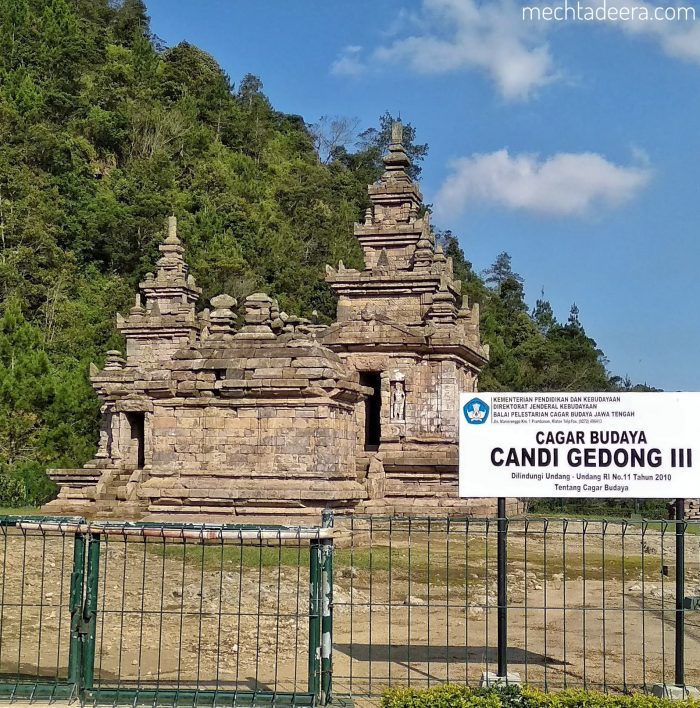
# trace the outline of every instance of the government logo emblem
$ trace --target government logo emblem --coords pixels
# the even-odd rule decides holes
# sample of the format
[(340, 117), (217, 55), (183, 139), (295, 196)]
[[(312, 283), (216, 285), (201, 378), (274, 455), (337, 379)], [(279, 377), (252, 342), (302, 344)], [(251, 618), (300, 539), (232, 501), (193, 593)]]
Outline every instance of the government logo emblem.
[(488, 418), (490, 409), (489, 405), (479, 398), (473, 398), (465, 404), (463, 410), (467, 423), (474, 425), (482, 424), (486, 422)]

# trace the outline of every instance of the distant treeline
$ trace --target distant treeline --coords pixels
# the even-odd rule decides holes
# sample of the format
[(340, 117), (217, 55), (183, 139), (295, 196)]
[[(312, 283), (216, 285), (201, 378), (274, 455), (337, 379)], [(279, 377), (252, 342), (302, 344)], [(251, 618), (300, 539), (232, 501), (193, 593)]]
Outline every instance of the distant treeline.
[[(361, 267), (361, 253), (351, 228), (367, 207), (366, 187), (380, 175), (392, 117), (383, 114), (376, 127), (358, 133), (352, 121), (325, 118), (313, 124), (273, 109), (258, 78), (248, 74), (235, 86), (212, 57), (187, 42), (168, 49), (150, 31), (146, 8), (141, 0), (4, 0), (0, 4), (0, 504), (38, 504), (56, 492), (43, 471), (50, 466), (80, 466), (95, 453), (100, 406), (87, 381), (88, 362), (102, 363), (106, 350), (123, 346), (114, 328), (115, 312), (128, 310), (139, 279), (154, 266), (166, 215), (177, 214), (191, 269), (204, 290), (201, 305), (221, 291), (239, 298), (261, 288), (276, 296), (285, 310), (302, 314), (315, 310), (328, 321), (334, 316), (335, 302), (323, 279), (324, 265), (342, 260), (350, 267)], [(503, 252), (482, 277), (474, 271), (451, 232), (438, 234), (470, 298), (481, 303), (483, 337), (491, 346), (492, 360), (481, 381), (482, 390), (629, 390), (632, 384), (608, 373), (603, 354), (585, 332), (575, 305), (566, 321), (559, 322), (544, 297), (531, 310), (524, 301), (522, 281)], [(415, 143), (412, 125), (405, 132), (417, 175), (428, 146)]]

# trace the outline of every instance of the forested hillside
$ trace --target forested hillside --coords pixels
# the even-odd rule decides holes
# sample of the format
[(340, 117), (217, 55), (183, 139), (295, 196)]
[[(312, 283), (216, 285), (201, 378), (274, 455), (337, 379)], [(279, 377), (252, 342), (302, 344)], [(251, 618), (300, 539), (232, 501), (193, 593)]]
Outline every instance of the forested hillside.
[[(377, 179), (391, 117), (387, 115), (355, 139), (333, 140), (322, 124), (315, 129), (301, 117), (277, 112), (266, 98), (261, 81), (250, 74), (233, 84), (213, 58), (189, 43), (166, 49), (151, 33), (142, 0), (1, 0), (0, 5), (0, 503), (38, 503), (54, 492), (42, 471), (47, 467), (80, 465), (93, 456), (99, 407), (86, 378), (89, 361), (101, 362), (106, 349), (122, 347), (114, 328), (115, 313), (129, 308), (138, 280), (153, 267), (166, 215), (176, 213), (193, 274), (204, 289), (202, 303), (222, 290), (240, 298), (260, 288), (278, 297), (285, 310), (306, 315), (316, 308), (323, 318), (333, 318), (335, 303), (323, 281), (324, 265), (342, 260), (349, 266), (361, 266), (361, 254), (351, 228), (365, 208), (367, 184)], [(531, 313), (524, 300), (522, 279), (512, 270), (506, 253), (481, 277), (474, 271), (450, 231), (439, 235), (471, 297), (482, 303), (483, 337), (491, 344), (492, 362), (482, 379), (483, 390), (603, 390), (629, 386), (606, 372), (605, 358), (585, 332), (574, 307), (567, 321), (560, 324), (543, 298)], [(413, 143), (413, 127), (407, 130), (417, 171), (428, 147)]]

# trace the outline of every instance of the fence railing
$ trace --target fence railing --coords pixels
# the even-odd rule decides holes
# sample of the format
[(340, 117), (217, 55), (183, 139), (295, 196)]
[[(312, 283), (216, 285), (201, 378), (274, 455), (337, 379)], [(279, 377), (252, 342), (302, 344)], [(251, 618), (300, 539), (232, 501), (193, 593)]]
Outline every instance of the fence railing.
[[(507, 520), (507, 670), (519, 673), (522, 681), (547, 689), (578, 687), (611, 691), (650, 691), (654, 684), (674, 684), (674, 636), (677, 614), (674, 583), (676, 528), (675, 521), (526, 518)], [(389, 685), (423, 687), (443, 682), (478, 684), (484, 672), (497, 672), (497, 519), (427, 519), (355, 517), (335, 524), (343, 529), (336, 537), (334, 612), (334, 691), (356, 695), (376, 695)], [(700, 615), (692, 608), (700, 606), (700, 556), (700, 522), (686, 521), (685, 569), (687, 608), (681, 611), (685, 619), (685, 684), (699, 684), (700, 676)]]
[[(87, 523), (82, 519), (0, 518), (0, 696), (48, 698), (79, 696), (85, 702), (193, 704), (325, 704), (335, 695), (375, 696), (388, 686), (427, 686), (443, 682), (478, 684), (484, 672), (497, 672), (497, 519), (375, 518), (336, 518), (335, 528), (318, 528), (171, 524)], [(654, 684), (674, 684), (675, 634), (682, 616), (686, 684), (700, 684), (700, 522), (685, 521), (684, 596), (678, 604), (675, 597), (676, 521), (537, 518), (507, 519), (507, 667), (525, 682), (547, 689), (577, 687), (625, 692), (650, 690)]]
[(330, 596), (332, 571), (331, 530), (318, 528), (104, 523), (87, 524), (83, 519), (36, 519), (0, 517), (3, 559), (0, 592), (0, 693), (10, 697), (55, 698), (79, 695), (85, 701), (123, 703), (144, 702), (179, 704), (324, 704), (330, 697)]

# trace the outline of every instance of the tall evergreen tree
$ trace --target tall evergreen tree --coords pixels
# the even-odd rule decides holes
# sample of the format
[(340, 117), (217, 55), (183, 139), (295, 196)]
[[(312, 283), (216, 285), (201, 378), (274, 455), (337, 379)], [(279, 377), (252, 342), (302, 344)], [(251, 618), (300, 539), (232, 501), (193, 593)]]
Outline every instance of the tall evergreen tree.
[(544, 298), (544, 288), (541, 293), (541, 297), (536, 302), (532, 314), (533, 319), (539, 331), (542, 335), (547, 336), (557, 324), (553, 309), (549, 301)]

